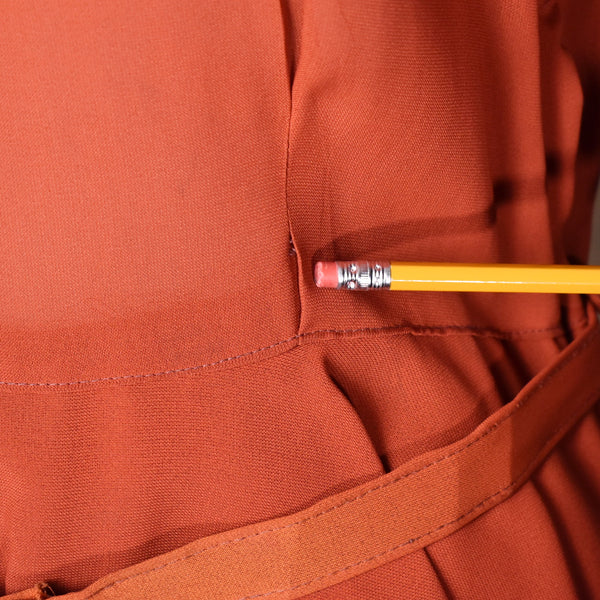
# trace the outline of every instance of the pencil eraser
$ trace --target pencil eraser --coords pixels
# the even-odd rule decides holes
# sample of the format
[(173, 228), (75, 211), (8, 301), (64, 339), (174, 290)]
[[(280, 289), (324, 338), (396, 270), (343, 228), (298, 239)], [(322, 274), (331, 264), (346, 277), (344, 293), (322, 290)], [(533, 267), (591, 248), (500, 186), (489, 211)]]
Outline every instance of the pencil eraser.
[(322, 262), (320, 261), (315, 264), (314, 273), (314, 279), (317, 286), (325, 288), (338, 288), (338, 269), (335, 262)]

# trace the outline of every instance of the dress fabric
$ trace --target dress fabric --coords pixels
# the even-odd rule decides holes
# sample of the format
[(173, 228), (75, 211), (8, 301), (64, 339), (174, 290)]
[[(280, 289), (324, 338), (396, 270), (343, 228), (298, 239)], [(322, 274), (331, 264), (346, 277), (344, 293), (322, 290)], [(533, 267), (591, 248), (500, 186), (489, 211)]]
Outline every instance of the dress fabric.
[[(600, 405), (599, 296), (549, 294), (351, 291), (318, 289), (312, 280), (315, 261), (362, 258), (429, 262), (586, 263), (589, 246), (591, 215), (600, 166), (600, 8), (599, 0), (411, 1), (378, 0), (87, 1), (63, 0), (49, 3), (7, 2), (0, 6), (0, 477), (0, 594), (12, 600), (41, 600), (52, 594), (71, 600), (306, 598), (312, 600), (415, 599), (600, 599)], [(390, 484), (391, 480), (416, 486), (410, 498)], [(378, 531), (402, 540), (379, 549)], [(336, 530), (350, 535), (337, 544)]]

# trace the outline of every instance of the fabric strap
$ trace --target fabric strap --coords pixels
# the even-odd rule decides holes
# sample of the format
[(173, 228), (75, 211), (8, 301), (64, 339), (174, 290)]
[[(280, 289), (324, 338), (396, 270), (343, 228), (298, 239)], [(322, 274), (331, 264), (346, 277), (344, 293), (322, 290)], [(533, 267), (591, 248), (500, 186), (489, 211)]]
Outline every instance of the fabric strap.
[[(453, 444), (426, 454), (368, 483), (328, 498), (301, 512), (199, 539), (189, 544), (106, 576), (84, 589), (60, 596), (66, 600), (188, 600), (209, 598), (213, 600), (248, 600), (256, 598), (298, 598), (384, 564), (448, 535), (507, 498), (524, 482), (564, 435), (600, 398), (600, 327), (595, 309), (600, 309), (600, 298), (596, 295), (588, 305), (588, 324), (583, 332), (562, 351), (555, 361), (532, 379), (511, 402), (490, 416), (469, 435)], [(5, 600), (45, 598), (39, 586), (6, 596)]]

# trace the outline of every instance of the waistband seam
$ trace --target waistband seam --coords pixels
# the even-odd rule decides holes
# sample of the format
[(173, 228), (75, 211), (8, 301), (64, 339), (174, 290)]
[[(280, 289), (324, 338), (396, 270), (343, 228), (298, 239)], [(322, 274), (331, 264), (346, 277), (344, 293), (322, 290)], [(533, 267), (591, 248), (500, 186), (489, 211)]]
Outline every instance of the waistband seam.
[[(263, 357), (267, 359), (274, 358), (297, 347), (309, 344), (313, 340), (348, 339), (357, 339), (372, 337), (369, 333), (389, 335), (410, 335), (434, 337), (460, 335), (510, 340), (526, 339), (530, 338), (537, 339), (540, 334), (546, 334), (542, 337), (554, 337), (565, 334), (563, 327), (557, 325), (549, 327), (505, 331), (475, 326), (449, 325), (428, 326), (424, 325), (393, 325), (378, 327), (368, 327), (349, 329), (323, 329), (297, 334), (288, 338), (263, 347), (215, 361), (193, 366), (147, 373), (122, 375), (60, 382), (28, 382), (0, 381), (0, 385), (20, 387), (54, 387), (91, 384), (139, 378), (157, 377), (196, 371), (222, 365), (232, 361), (237, 361), (232, 367), (253, 364), (242, 360), (259, 353), (265, 353), (281, 345), (281, 352)], [(349, 335), (359, 332), (363, 335)]]

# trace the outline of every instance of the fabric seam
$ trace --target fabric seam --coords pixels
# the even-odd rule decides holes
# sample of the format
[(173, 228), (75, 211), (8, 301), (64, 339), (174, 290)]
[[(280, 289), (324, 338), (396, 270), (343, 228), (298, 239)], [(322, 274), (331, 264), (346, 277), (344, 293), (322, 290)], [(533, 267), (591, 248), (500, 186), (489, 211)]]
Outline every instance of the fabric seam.
[[(433, 336), (452, 335), (469, 335), (511, 340), (523, 338), (530, 334), (543, 333), (560, 335), (564, 333), (563, 329), (558, 326), (544, 328), (503, 331), (474, 326), (444, 325), (437, 326), (399, 325), (378, 327), (368, 327), (352, 329), (323, 329), (297, 334), (288, 338), (260, 348), (240, 354), (204, 364), (143, 374), (134, 374), (104, 377), (86, 380), (79, 380), (63, 382), (22, 382), (0, 381), (0, 385), (15, 386), (60, 386), (86, 384), (135, 378), (153, 377), (202, 369), (216, 366), (220, 364), (250, 356), (294, 341), (312, 337), (322, 333), (332, 333), (343, 334), (340, 338), (350, 333), (375, 331), (388, 331), (390, 335), (396, 334)], [(296, 345), (287, 350), (295, 349)]]
[[(294, 106), (293, 97), (295, 74), (292, 74), (292, 68), (290, 64), (288, 75), (289, 87), (289, 114), (287, 130), (285, 166), (285, 175), (284, 196), (288, 226), (288, 230), (294, 253), (294, 258), (296, 266), (296, 291), (298, 299), (299, 308), (298, 323), (297, 330), (299, 331), (302, 321), (303, 309), (302, 311), (301, 277), (300, 258), (297, 250), (292, 228), (292, 221), (290, 213), (289, 196), (290, 145), (291, 141), (292, 120), (294, 112)], [(286, 38), (289, 34), (286, 30), (285, 21), (283, 14), (284, 8), (281, 2), (280, 7), (282, 14), (283, 34), (284, 42), (284, 55), (286, 59), (286, 65), (288, 60), (287, 51), (287, 42)]]

